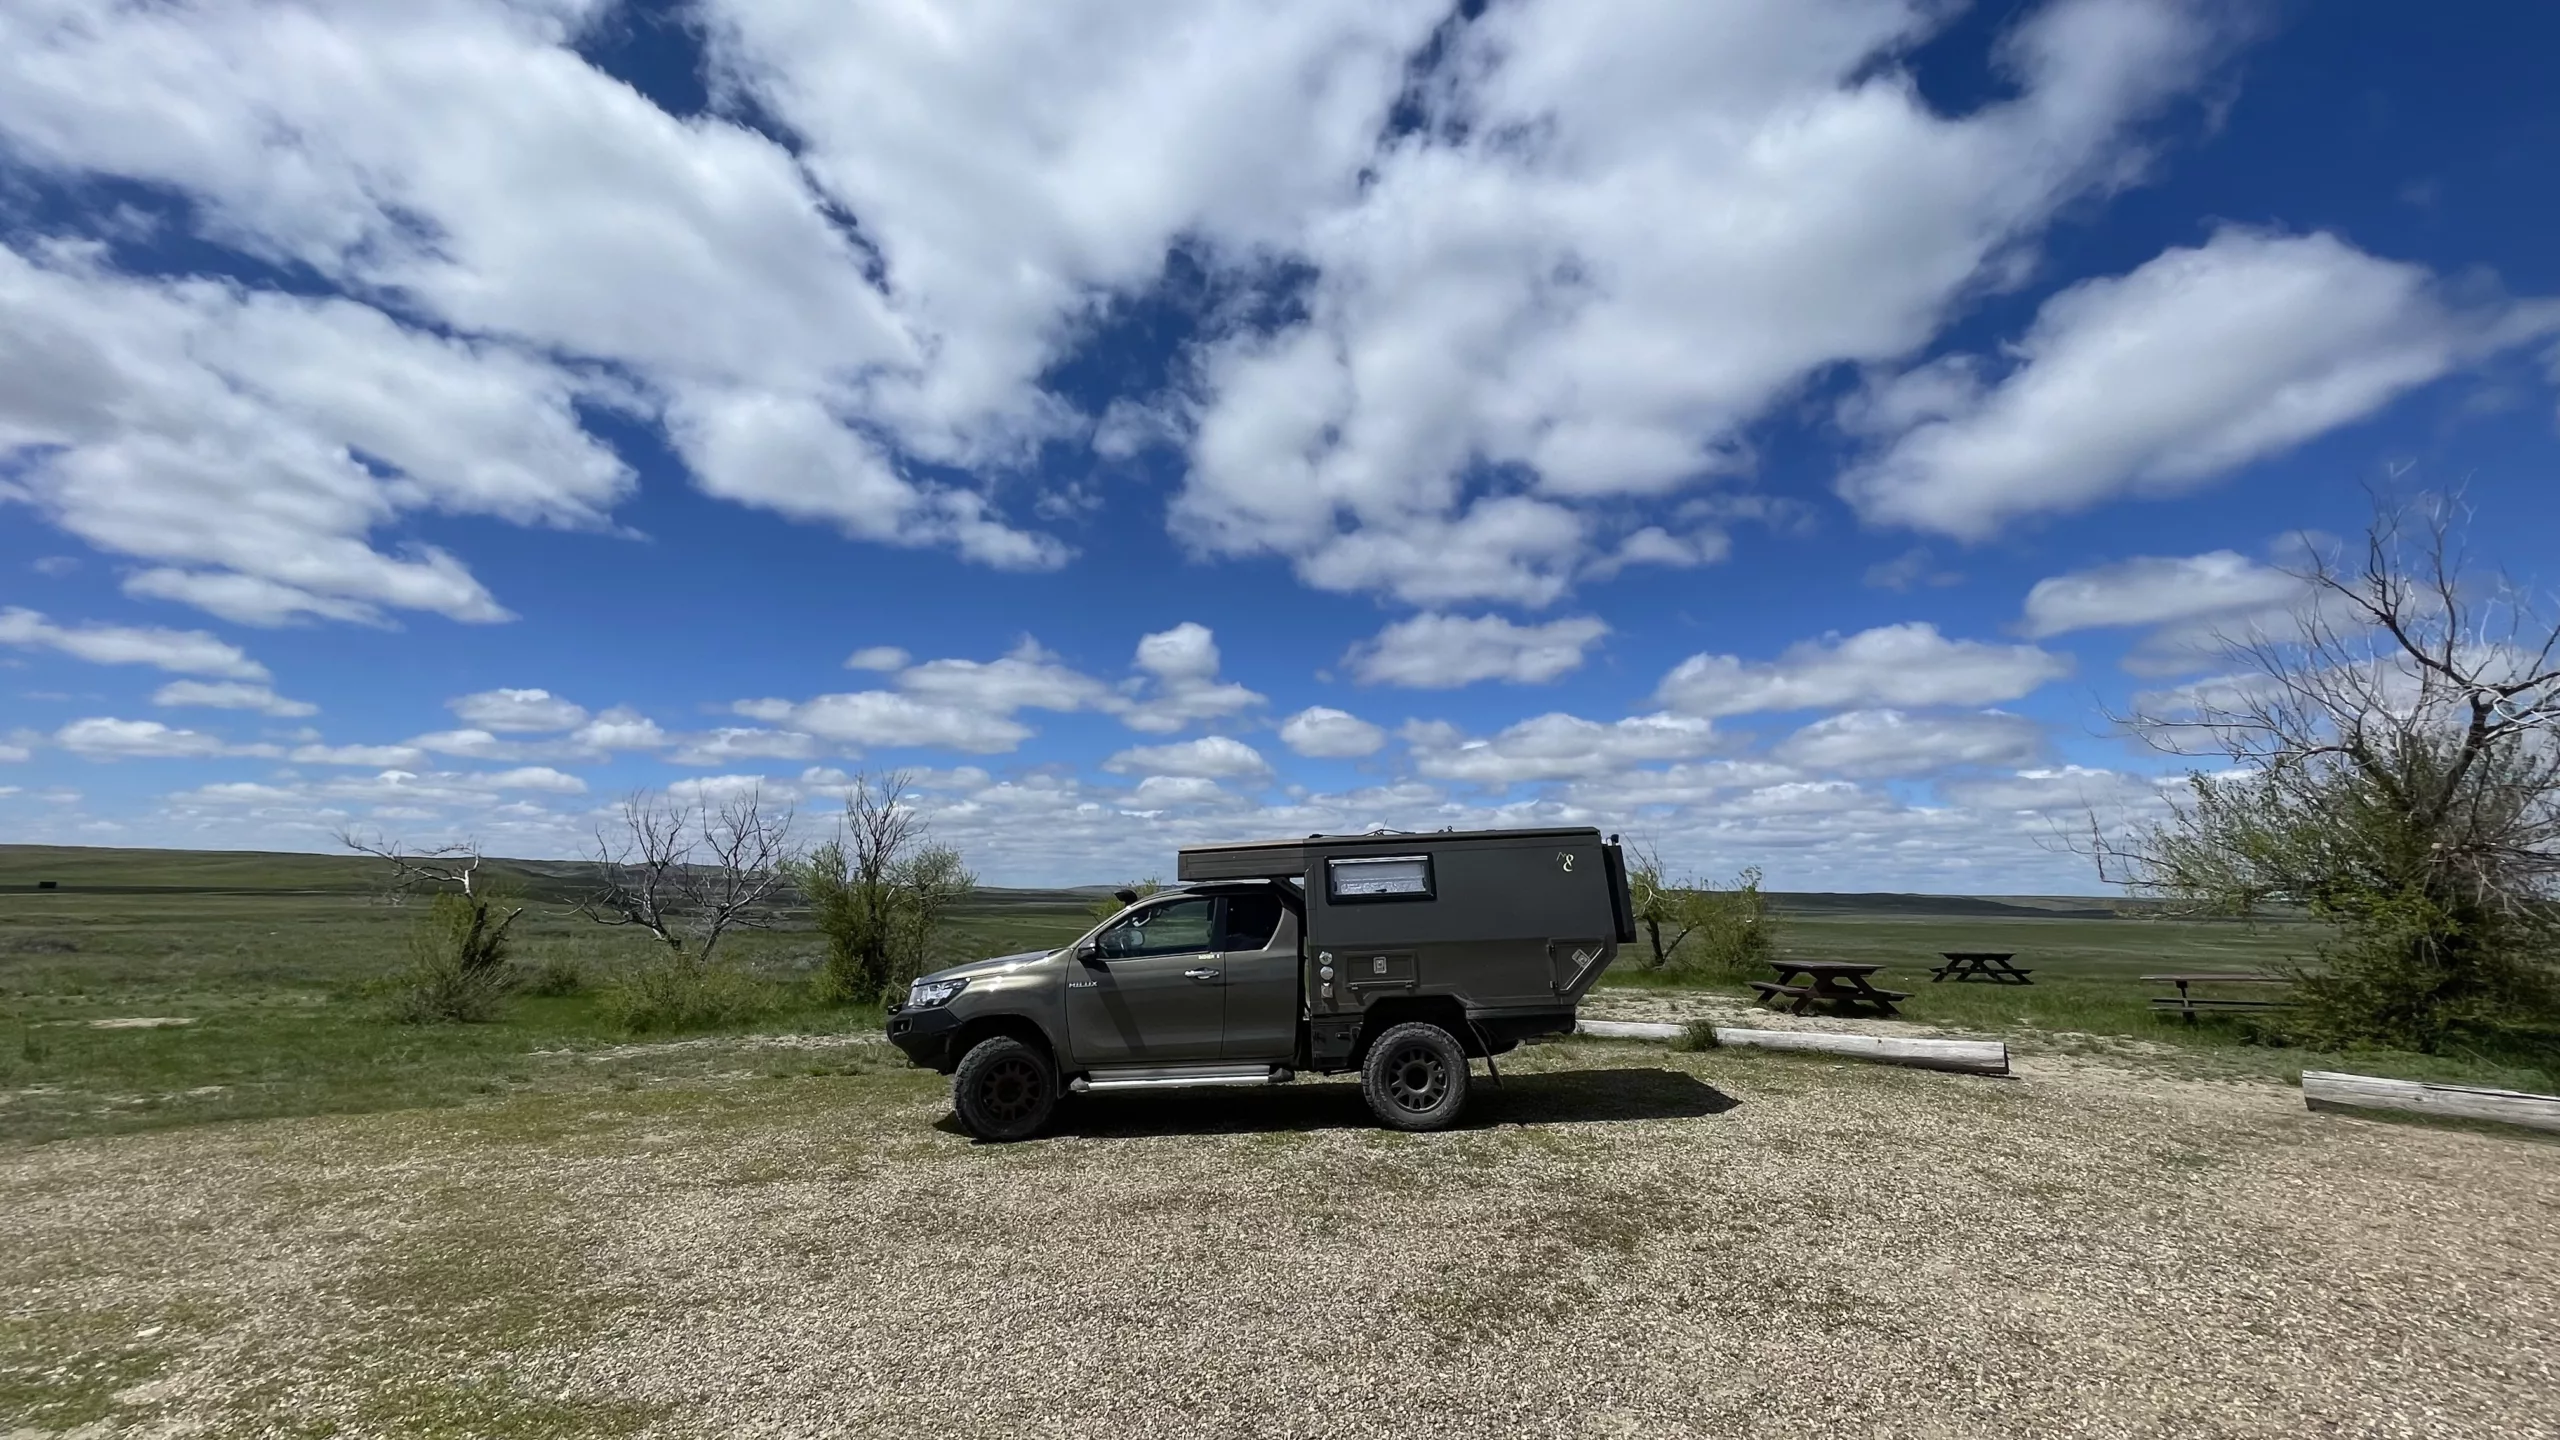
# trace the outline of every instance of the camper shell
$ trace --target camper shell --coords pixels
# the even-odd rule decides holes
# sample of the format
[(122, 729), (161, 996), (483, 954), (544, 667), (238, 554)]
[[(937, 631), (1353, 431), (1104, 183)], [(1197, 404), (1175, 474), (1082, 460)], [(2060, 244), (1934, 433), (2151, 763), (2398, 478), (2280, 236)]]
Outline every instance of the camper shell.
[(1069, 946), (959, 966), (919, 979), (887, 1019), (888, 1037), (916, 1062), (954, 1075), (954, 1106), (970, 1130), (991, 1139), (1036, 1132), (1060, 1091), (1284, 1083), (1302, 1072), (1362, 1071), (1364, 1093), (1383, 1122), (1423, 1130), (1451, 1123), (1465, 1098), (1469, 1062), (1505, 1053), (1530, 1037), (1571, 1032), (1578, 1003), (1635, 932), (1623, 854), (1615, 839), (1588, 827), (1336, 835), (1188, 847), (1178, 854), (1179, 887), (1142, 898), (1122, 891), (1123, 908)]

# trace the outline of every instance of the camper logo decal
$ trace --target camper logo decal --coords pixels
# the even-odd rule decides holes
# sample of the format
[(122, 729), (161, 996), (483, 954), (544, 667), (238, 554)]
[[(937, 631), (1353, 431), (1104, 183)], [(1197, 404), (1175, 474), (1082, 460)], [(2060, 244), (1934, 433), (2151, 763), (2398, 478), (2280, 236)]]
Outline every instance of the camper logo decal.
[(1570, 873), (1573, 869), (1575, 857), (1571, 852), (1559, 852), (1557, 856), (1560, 868), (1563, 872)]

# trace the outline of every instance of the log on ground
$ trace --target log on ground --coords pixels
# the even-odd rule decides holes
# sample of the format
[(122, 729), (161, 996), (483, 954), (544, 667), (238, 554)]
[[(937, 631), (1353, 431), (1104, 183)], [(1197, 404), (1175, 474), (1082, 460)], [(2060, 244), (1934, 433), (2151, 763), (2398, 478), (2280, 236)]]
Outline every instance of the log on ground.
[[(2004, 1075), (2010, 1072), (2005, 1043), (1987, 1040), (1960, 1040), (1789, 1030), (1764, 1030), (1714, 1027), (1718, 1046), (1790, 1050), (1833, 1054), (1879, 1062), (1975, 1074)], [(1684, 1027), (1670, 1023), (1583, 1020), (1576, 1027), (1583, 1033), (1605, 1038), (1670, 1040), (1681, 1037)]]
[(2307, 1109), (2388, 1109), (2503, 1122), (2560, 1133), (2560, 1097), (2477, 1087), (2426, 1083), (2332, 1072), (2305, 1071), (2301, 1081)]

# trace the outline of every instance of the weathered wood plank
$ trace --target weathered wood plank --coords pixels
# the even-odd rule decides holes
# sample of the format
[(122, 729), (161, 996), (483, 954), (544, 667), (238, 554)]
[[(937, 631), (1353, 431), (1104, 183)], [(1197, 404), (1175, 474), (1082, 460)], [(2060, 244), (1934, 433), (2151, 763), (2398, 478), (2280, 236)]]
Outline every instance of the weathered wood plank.
[[(1828, 1053), (1886, 1063), (1975, 1074), (2005, 1075), (2010, 1071), (2005, 1043), (1994, 1041), (1858, 1035), (1811, 1031), (1778, 1031), (1714, 1027), (1718, 1045)], [(1681, 1037), (1684, 1027), (1671, 1023), (1582, 1020), (1576, 1025), (1579, 1032), (1605, 1038), (1672, 1040)]]
[(2504, 1122), (2560, 1133), (2560, 1097), (2476, 1087), (2436, 1084), (2329, 1072), (2305, 1071), (2301, 1082), (2308, 1109), (2391, 1109)]

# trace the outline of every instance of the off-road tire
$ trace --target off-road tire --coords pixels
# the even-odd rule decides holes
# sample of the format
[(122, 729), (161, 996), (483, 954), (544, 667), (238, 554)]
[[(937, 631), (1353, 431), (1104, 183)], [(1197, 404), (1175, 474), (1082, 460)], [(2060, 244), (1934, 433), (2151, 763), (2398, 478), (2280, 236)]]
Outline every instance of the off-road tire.
[(1030, 1138), (1050, 1119), (1060, 1095), (1056, 1067), (1045, 1049), (1006, 1035), (986, 1039), (969, 1050), (953, 1073), (953, 1108), (963, 1127), (980, 1140), (1006, 1142)]
[(1368, 1049), (1362, 1069), (1362, 1092), (1374, 1115), (1385, 1127), (1407, 1131), (1443, 1130), (1456, 1122), (1465, 1105), (1470, 1077), (1468, 1056), (1459, 1041), (1441, 1026), (1425, 1022), (1410, 1022), (1387, 1029)]

